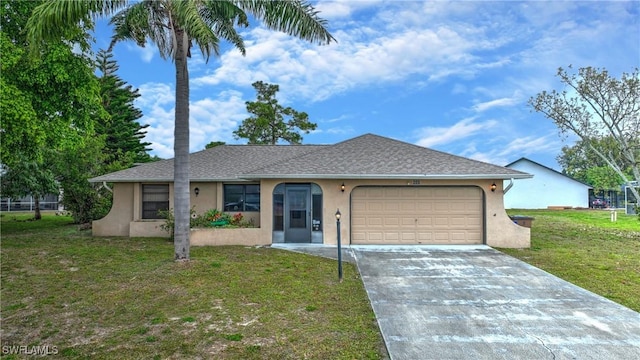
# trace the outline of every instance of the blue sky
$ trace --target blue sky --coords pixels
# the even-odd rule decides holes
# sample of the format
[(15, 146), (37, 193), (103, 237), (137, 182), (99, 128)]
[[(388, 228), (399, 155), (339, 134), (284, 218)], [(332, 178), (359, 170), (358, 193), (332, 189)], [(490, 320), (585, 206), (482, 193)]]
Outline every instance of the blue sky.
[[(528, 107), (527, 100), (542, 90), (562, 89), (555, 75), (558, 67), (603, 67), (616, 77), (640, 65), (640, 2), (560, 1), (497, 2), (481, 1), (430, 2), (416, 1), (350, 1), (313, 1), (338, 43), (322, 46), (312, 45), (281, 33), (267, 30), (254, 21), (250, 28), (242, 30), (247, 51), (244, 57), (235, 49), (223, 45), (220, 57), (212, 57), (207, 64), (196, 50), (189, 66), (191, 82), (190, 117), (191, 151), (202, 150), (208, 142), (246, 143), (244, 139), (234, 140), (232, 133), (248, 115), (244, 104), (257, 98), (251, 83), (259, 80), (280, 85), (278, 99), (281, 104), (309, 114), (310, 120), (318, 124), (317, 130), (303, 137), (306, 144), (333, 144), (368, 132), (503, 166), (523, 156), (559, 170), (555, 159), (563, 145), (571, 144), (574, 138), (562, 139), (553, 123)], [(145, 114), (139, 121), (150, 125), (145, 141), (152, 142), (152, 153), (166, 159), (173, 156), (173, 136), (175, 76), (172, 62), (161, 59), (153, 44), (141, 49), (131, 42), (116, 44), (114, 55), (120, 67), (119, 76), (140, 90), (141, 95), (136, 104)], [(107, 48), (111, 32), (104, 21), (100, 21), (96, 31), (96, 47)]]

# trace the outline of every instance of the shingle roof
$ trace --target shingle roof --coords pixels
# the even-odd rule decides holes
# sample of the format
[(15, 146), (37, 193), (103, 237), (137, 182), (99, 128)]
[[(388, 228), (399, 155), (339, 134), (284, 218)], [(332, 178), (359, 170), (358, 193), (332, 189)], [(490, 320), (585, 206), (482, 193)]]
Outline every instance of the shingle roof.
[[(221, 145), (202, 151), (190, 154), (190, 180), (195, 181), (217, 181), (242, 179), (240, 175), (246, 172), (250, 172), (254, 169), (302, 155), (302, 154), (320, 149), (328, 145)], [(155, 162), (142, 164), (135, 167), (107, 174), (90, 179), (91, 182), (128, 182), (151, 181), (173, 181), (173, 159), (168, 159)]]
[[(527, 178), (532, 176), (523, 172), (442, 152), (371, 134), (367, 134), (332, 145), (224, 145), (191, 154), (190, 165), (192, 181), (214, 181), (271, 178), (392, 178), (397, 177), (443, 179), (494, 179)], [(94, 182), (173, 181), (173, 159), (146, 164), (90, 179)]]
[(528, 177), (526, 173), (466, 158), (371, 134), (367, 134), (293, 158), (286, 162), (282, 162), (263, 167), (245, 175), (258, 178), (271, 177), (348, 177), (371, 178), (408, 177), (435, 178), (495, 178)]

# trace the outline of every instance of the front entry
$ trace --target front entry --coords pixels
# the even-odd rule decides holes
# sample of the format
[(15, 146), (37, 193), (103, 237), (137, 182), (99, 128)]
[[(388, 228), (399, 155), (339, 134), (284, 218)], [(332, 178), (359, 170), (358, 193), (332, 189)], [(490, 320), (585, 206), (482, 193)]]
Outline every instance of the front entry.
[(311, 243), (311, 185), (286, 185), (284, 208), (284, 224), (285, 242), (290, 243)]

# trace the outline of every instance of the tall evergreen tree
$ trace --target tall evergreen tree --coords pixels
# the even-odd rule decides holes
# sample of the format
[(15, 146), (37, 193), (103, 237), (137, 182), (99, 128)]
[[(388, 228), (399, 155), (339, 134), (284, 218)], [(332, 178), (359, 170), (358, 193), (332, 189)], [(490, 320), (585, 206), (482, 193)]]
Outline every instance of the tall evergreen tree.
[(265, 83), (261, 81), (257, 81), (252, 84), (257, 93), (257, 101), (253, 102), (246, 101), (247, 111), (253, 115), (245, 120), (233, 134), (237, 139), (242, 138), (248, 139), (249, 144), (276, 144), (279, 140), (283, 140), (291, 144), (300, 144), (303, 138), (300, 132), (307, 134), (311, 131), (316, 129), (317, 124), (309, 121), (307, 112), (299, 112), (290, 107), (285, 108), (279, 104), (275, 93), (279, 91), (279, 85)]
[(97, 53), (96, 64), (97, 69), (101, 74), (99, 78), (100, 84), (100, 91), (103, 107), (110, 115), (109, 119), (96, 123), (96, 133), (105, 136), (106, 170), (113, 171), (128, 167), (137, 162), (149, 162), (151, 158), (148, 153), (151, 143), (142, 141), (146, 134), (145, 130), (149, 125), (141, 125), (137, 120), (142, 117), (142, 112), (134, 106), (134, 100), (140, 96), (139, 90), (133, 88), (120, 78), (117, 74), (119, 67), (109, 50), (101, 50)]

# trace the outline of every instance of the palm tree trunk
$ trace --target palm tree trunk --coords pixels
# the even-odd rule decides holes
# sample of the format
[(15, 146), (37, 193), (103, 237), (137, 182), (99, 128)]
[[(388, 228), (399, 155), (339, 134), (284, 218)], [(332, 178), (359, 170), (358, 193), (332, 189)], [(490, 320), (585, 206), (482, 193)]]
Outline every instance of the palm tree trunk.
[(189, 261), (190, 243), (189, 238), (190, 224), (189, 157), (189, 78), (187, 64), (188, 39), (185, 31), (178, 27), (174, 27), (176, 39), (175, 67), (176, 71), (176, 95), (174, 141), (174, 212), (175, 218), (174, 237), (175, 261)]

